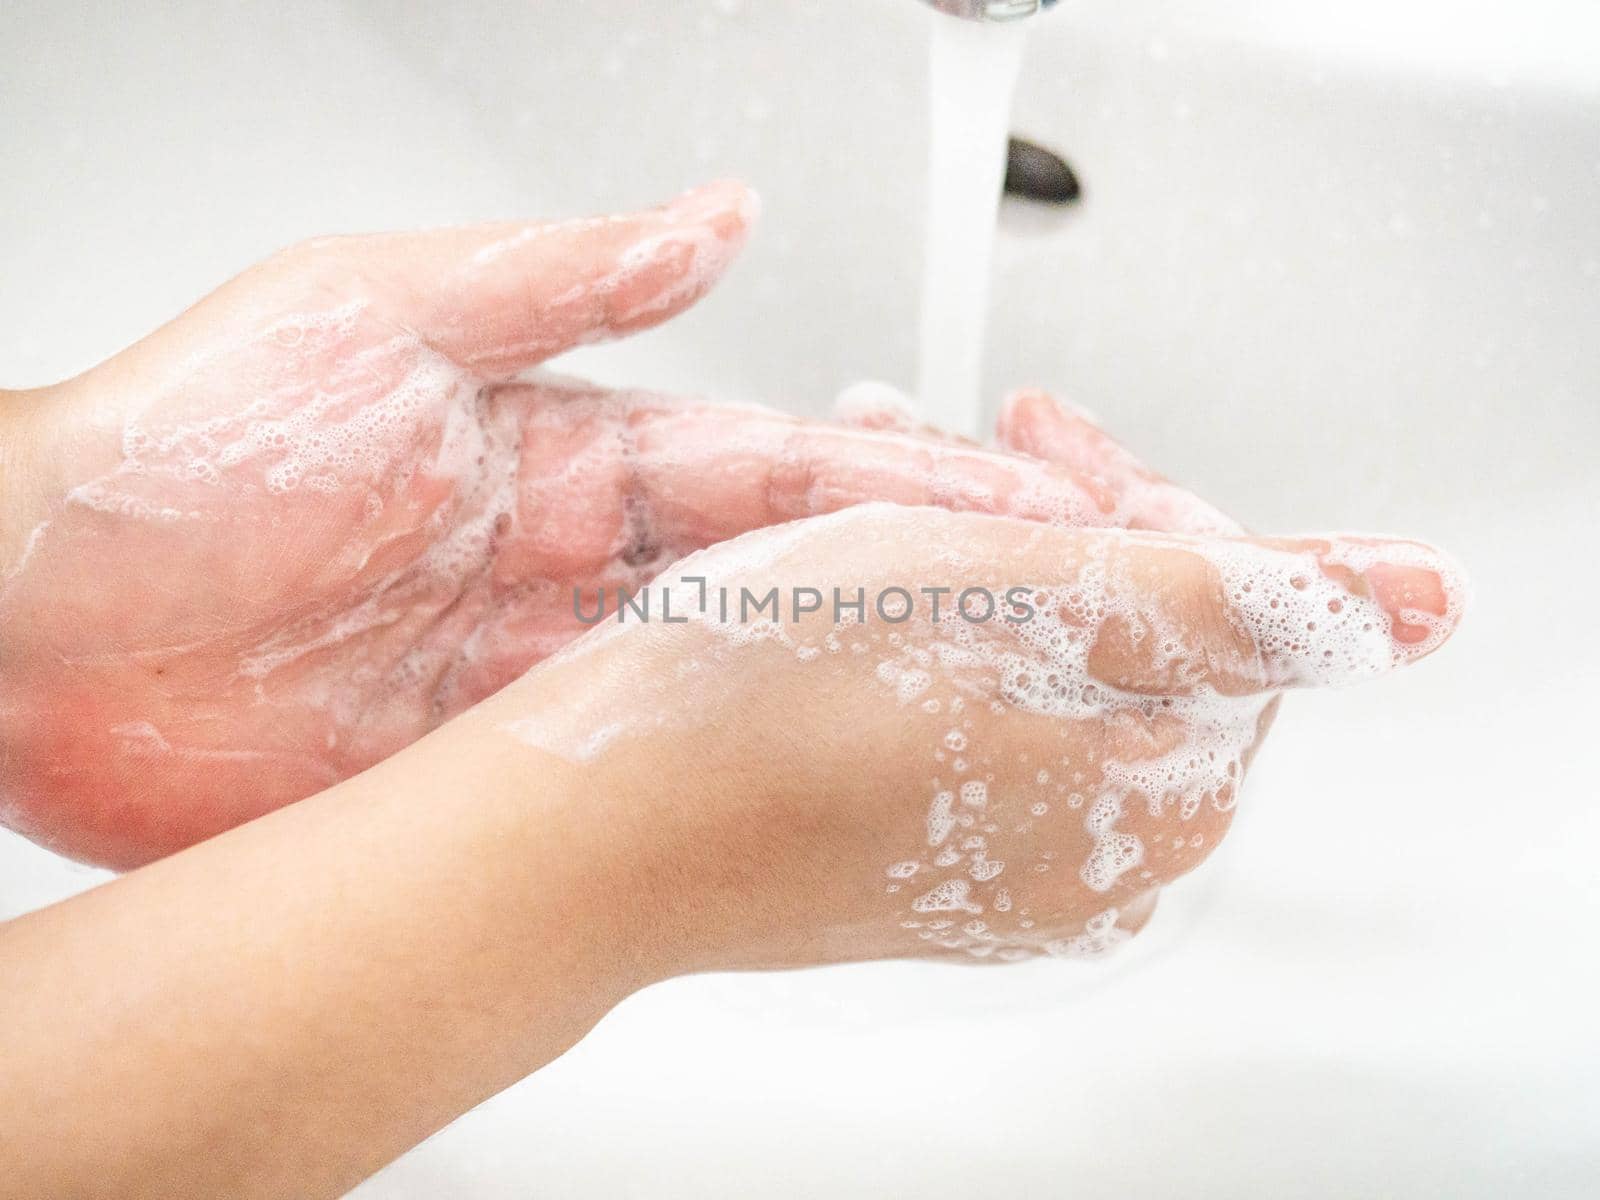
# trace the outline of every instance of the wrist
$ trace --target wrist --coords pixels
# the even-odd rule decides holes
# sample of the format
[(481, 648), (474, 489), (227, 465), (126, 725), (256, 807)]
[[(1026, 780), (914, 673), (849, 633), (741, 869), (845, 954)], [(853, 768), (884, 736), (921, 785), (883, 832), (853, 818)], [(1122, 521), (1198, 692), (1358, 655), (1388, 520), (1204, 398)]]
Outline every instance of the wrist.
[(51, 386), (15, 392), (0, 391), (0, 580), (14, 570), (25, 557), (33, 538), (73, 487), (115, 471), (121, 459), (122, 424), (112, 416), (116, 406), (107, 401), (140, 394), (141, 382), (124, 370), (121, 355), (83, 374)]
[(630, 992), (670, 977), (732, 965), (748, 938), (746, 924), (751, 906), (760, 903), (758, 880), (751, 879), (726, 830), (730, 787), (714, 745), (697, 747), (695, 738), (621, 735), (597, 755), (564, 754), (524, 734), (529, 727), (562, 727), (582, 711), (584, 726), (593, 734), (594, 711), (572, 697), (593, 691), (594, 681), (560, 660), (540, 666), (452, 724), (471, 726), (486, 759), (494, 758), (499, 803), (524, 823), (529, 855), (561, 860), (552, 870), (578, 877), (587, 897), (585, 920), (596, 922), (604, 938), (593, 943), (611, 961), (611, 979)]
[(462, 715), (391, 761), (420, 760), (411, 770), (438, 771), (448, 782), (423, 789), (431, 804), (452, 793), (471, 808), (459, 818), (473, 827), (468, 838), (479, 848), (472, 857), (498, 896), (492, 910), (494, 935), (523, 946), (536, 942), (538, 958), (568, 978), (574, 989), (601, 998), (605, 1009), (639, 989), (687, 970), (684, 927), (676, 906), (686, 898), (673, 886), (660, 809), (646, 784), (633, 772), (569, 762), (505, 736), (503, 694)]

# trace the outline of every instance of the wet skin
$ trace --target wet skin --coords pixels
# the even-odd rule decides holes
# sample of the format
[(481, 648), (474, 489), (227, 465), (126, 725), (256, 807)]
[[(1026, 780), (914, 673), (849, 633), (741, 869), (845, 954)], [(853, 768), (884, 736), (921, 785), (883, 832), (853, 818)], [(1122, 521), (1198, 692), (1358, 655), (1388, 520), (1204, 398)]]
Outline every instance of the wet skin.
[(0, 817), (40, 842), (83, 860), (122, 868), (153, 859), (333, 784), (384, 758), (505, 685), (580, 633), (572, 597), (639, 585), (684, 555), (749, 530), (877, 500), (1004, 515), (1051, 524), (1231, 533), (1233, 522), (1142, 466), (1082, 418), (1035, 392), (1008, 402), (995, 451), (908, 427), (897, 413), (858, 413), (848, 426), (805, 423), (771, 411), (604, 390), (552, 377), (512, 378), (568, 347), (639, 330), (680, 311), (708, 289), (744, 241), (754, 204), (738, 185), (708, 185), (653, 213), (571, 222), (320, 240), (287, 251), (233, 281), (162, 330), (86, 375), (12, 403), (17, 486), (0, 548)]

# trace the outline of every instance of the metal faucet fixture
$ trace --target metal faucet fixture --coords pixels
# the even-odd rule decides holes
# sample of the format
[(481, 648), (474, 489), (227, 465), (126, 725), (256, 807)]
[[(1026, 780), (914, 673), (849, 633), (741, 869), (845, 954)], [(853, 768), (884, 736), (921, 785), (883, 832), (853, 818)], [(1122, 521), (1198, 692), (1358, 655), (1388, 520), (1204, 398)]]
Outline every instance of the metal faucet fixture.
[(933, 7), (944, 13), (965, 19), (995, 21), (1008, 21), (1030, 16), (1053, 5), (1057, 0), (925, 0)]

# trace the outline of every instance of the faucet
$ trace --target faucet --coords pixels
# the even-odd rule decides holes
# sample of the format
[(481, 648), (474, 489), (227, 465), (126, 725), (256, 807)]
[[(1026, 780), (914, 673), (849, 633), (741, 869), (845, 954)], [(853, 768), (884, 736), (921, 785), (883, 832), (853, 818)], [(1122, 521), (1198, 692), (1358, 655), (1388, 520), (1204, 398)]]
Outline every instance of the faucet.
[(972, 20), (1007, 21), (1026, 17), (1050, 7), (1057, 0), (925, 0), (935, 9), (953, 16)]

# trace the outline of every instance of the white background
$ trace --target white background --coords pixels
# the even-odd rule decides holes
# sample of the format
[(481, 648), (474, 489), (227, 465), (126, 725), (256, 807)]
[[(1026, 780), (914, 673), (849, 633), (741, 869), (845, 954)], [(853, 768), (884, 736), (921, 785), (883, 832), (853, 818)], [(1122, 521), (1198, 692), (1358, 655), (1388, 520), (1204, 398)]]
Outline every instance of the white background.
[[(1039, 382), (1067, 391), (1152, 460), (1262, 530), (1374, 529), (1432, 538), (1457, 553), (1477, 581), (1477, 606), (1454, 644), (1416, 671), (1355, 691), (1291, 698), (1259, 763), (1229, 842), (1197, 876), (1172, 889), (1146, 936), (1106, 967), (1046, 963), (1000, 971), (889, 964), (795, 974), (682, 980), (632, 998), (566, 1058), (472, 1114), (361, 1189), (362, 1196), (1593, 1196), (1600, 1188), (1597, 767), (1600, 453), (1600, 11), (1587, 2), (1068, 0), (1033, 28), (1014, 125), (1072, 160), (1087, 196), (1072, 212), (1007, 208), (997, 255), (990, 389)], [(912, 0), (664, 0), (92, 6), (37, 0), (0, 9), (0, 387), (48, 383), (116, 351), (270, 248), (313, 234), (646, 204), (711, 174), (740, 174), (763, 190), (767, 215), (746, 260), (698, 312), (628, 345), (587, 351), (567, 364), (600, 376), (823, 412), (839, 387), (864, 375), (911, 382), (924, 182), (926, 11)], [(0, 917), (28, 910), (100, 879), (0, 834)]]

